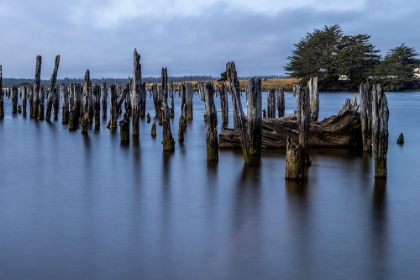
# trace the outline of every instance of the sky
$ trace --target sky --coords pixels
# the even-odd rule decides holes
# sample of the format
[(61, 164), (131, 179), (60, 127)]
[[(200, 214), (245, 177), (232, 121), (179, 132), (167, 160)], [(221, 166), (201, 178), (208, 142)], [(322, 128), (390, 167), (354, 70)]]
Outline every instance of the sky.
[(301, 38), (317, 29), (338, 24), (346, 35), (369, 34), (372, 42), (384, 56), (388, 50), (404, 43), (420, 52), (420, 0), (286, 0), (152, 0), (0, 0), (0, 24), (1, 28), (0, 63), (3, 68), (3, 78), (34, 78), (36, 55), (42, 55), (41, 79), (50, 79), (53, 70), (55, 56), (59, 54), (61, 59), (57, 78), (82, 78), (88, 68), (92, 78), (126, 78), (132, 76), (133, 52), (135, 47), (141, 56), (142, 72), (143, 77), (159, 77), (162, 67), (167, 67), (169, 76), (206, 75), (217, 77), (224, 71), (228, 61), (234, 61), (240, 77), (271, 75), (285, 75), (284, 67), (288, 62), (287, 58)]

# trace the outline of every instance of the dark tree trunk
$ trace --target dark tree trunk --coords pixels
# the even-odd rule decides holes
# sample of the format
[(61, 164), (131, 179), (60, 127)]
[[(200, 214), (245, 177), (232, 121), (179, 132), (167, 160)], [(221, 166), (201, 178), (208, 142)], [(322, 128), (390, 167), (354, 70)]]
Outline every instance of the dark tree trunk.
[(387, 161), (388, 139), (389, 134), (388, 131), (388, 126), (389, 112), (387, 102), (387, 98), (380, 84), (374, 84), (372, 90), (372, 130), (373, 150), (374, 154), (375, 176), (377, 178), (387, 178)]

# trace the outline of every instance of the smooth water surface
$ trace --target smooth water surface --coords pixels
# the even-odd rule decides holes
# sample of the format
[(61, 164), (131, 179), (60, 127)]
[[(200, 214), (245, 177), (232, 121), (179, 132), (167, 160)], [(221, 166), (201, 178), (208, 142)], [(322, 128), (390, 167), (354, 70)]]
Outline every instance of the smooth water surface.
[[(120, 145), (119, 131), (113, 133), (106, 128), (106, 120), (102, 120), (100, 131), (91, 130), (84, 136), (80, 131), (70, 132), (60, 119), (49, 123), (11, 114), (11, 100), (5, 100), (6, 117), (0, 121), (0, 279), (387, 279), (420, 279), (420, 93), (387, 93), (390, 112), (389, 129), (388, 180), (374, 180), (373, 155), (350, 149), (310, 150), (313, 165), (308, 169), (305, 183), (286, 182), (284, 178), (285, 166), (285, 150), (264, 150), (261, 166), (244, 166), (241, 150), (220, 150), (219, 163), (206, 163), (206, 125), (203, 121), (204, 104), (196, 94), (194, 98), (194, 120), (189, 122), (183, 145), (176, 143), (175, 153), (162, 153), (161, 127), (155, 140), (150, 136), (151, 124), (142, 119), (140, 141), (124, 146)], [(351, 98), (351, 93), (322, 93), (320, 97), (320, 119), (337, 114), (346, 98)], [(290, 92), (286, 94), (286, 114), (294, 113), (295, 101)], [(176, 118), (171, 122), (173, 135), (177, 142), (179, 103), (176, 97)], [(405, 143), (402, 147), (395, 142), (400, 132), (405, 134)], [(147, 112), (154, 116), (152, 101), (147, 98)], [(216, 105), (220, 111), (220, 98), (215, 98)], [(219, 111), (219, 131), (223, 127)], [(232, 127), (233, 120), (230, 116), (228, 127)], [(267, 98), (263, 94), (263, 108)]]

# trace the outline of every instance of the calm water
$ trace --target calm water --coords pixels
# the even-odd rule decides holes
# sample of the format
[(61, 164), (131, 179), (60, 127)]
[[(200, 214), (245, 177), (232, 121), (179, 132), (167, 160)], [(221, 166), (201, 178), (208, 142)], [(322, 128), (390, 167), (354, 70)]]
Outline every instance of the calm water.
[[(176, 151), (170, 155), (162, 152), (160, 127), (156, 140), (150, 137), (151, 124), (142, 119), (140, 142), (132, 142), (127, 146), (120, 146), (119, 133), (110, 133), (103, 119), (100, 131), (83, 136), (80, 131), (70, 132), (60, 120), (49, 123), (11, 114), (11, 100), (5, 100), (6, 117), (0, 121), (0, 279), (420, 279), (420, 93), (387, 93), (390, 108), (388, 166), (388, 181), (375, 181), (372, 155), (345, 149), (311, 150), (313, 165), (309, 168), (306, 183), (289, 183), (284, 180), (285, 151), (264, 151), (261, 166), (251, 167), (244, 166), (241, 151), (221, 150), (219, 163), (211, 164), (206, 163), (206, 125), (203, 121), (204, 103), (194, 96), (194, 119), (187, 128), (184, 145), (176, 144)], [(337, 113), (350, 93), (330, 93), (320, 95), (320, 119)], [(296, 102), (290, 93), (286, 93), (286, 114), (292, 114)], [(177, 139), (179, 109), (172, 123), (173, 136)], [(400, 132), (405, 134), (405, 143), (402, 147), (395, 143)], [(152, 101), (148, 99), (148, 110), (153, 116)], [(220, 100), (215, 98), (216, 105), (220, 110)], [(234, 121), (231, 114), (229, 128)]]

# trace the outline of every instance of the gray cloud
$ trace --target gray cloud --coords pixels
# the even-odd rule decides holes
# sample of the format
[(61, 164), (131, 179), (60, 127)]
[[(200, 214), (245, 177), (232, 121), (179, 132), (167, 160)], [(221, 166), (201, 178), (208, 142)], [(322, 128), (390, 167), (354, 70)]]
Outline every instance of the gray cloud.
[(142, 15), (119, 20), (115, 25), (107, 29), (98, 27), (97, 22), (100, 18), (91, 16), (93, 8), (101, 2), (91, 2), (91, 6), (84, 9), (74, 9), (68, 4), (60, 5), (47, 2), (50, 6), (42, 5), (43, 1), (38, 1), (20, 12), (12, 13), (5, 8), (0, 14), (0, 25), (5, 26), (0, 47), (0, 59), (5, 77), (33, 77), (36, 55), (43, 55), (42, 77), (47, 80), (52, 72), (55, 54), (61, 54), (59, 77), (83, 77), (85, 70), (89, 69), (93, 78), (132, 76), (132, 54), (134, 47), (140, 52), (143, 72), (143, 76), (159, 76), (161, 67), (168, 67), (168, 75), (209, 75), (218, 76), (224, 69), (227, 61), (235, 61), (240, 76), (266, 75), (284, 75), (283, 69), (294, 46), (305, 34), (325, 25), (340, 24), (345, 34), (357, 34), (364, 33), (372, 35), (371, 42), (385, 53), (391, 48), (404, 43), (419, 50), (420, 40), (416, 34), (416, 26), (419, 26), (420, 20), (415, 14), (420, 9), (420, 3), (407, 1), (379, 5), (377, 1), (366, 1), (364, 7), (351, 11), (333, 11), (329, 10), (315, 11), (310, 8), (288, 9), (269, 15), (248, 11), (227, 9), (226, 4), (217, 3), (195, 15), (174, 15), (170, 16)]

